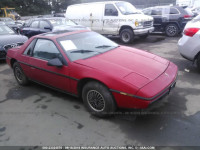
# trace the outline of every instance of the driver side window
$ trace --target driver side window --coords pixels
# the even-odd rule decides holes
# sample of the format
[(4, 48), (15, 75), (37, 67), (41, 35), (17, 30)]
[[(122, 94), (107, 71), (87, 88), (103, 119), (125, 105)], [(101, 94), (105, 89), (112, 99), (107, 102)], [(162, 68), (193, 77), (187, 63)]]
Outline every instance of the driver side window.
[(33, 57), (45, 60), (48, 60), (46, 61), (56, 58), (60, 58), (62, 56), (57, 48), (53, 42), (49, 40), (45, 39), (38, 39), (34, 48), (33, 55)]
[(42, 29), (49, 28), (50, 29), (51, 28), (48, 22), (46, 21), (40, 21), (40, 23), (39, 28)]
[(106, 4), (105, 7), (105, 16), (118, 16), (118, 12), (114, 5), (112, 4)]
[(155, 16), (153, 15), (158, 16), (162, 15), (162, 9), (160, 8), (154, 8), (156, 9), (152, 9), (151, 15)]

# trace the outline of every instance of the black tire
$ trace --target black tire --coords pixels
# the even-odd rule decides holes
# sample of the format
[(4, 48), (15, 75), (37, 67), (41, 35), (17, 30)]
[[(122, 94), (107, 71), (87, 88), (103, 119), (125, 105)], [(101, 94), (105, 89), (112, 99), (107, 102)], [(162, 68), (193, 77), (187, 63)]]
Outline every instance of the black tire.
[(92, 81), (88, 83), (84, 86), (82, 93), (82, 96), (84, 104), (88, 110), (91, 114), (100, 117), (106, 117), (111, 116), (116, 109), (116, 104), (111, 93), (110, 92), (107, 87), (100, 83), (93, 81)]
[(133, 42), (134, 38), (134, 34), (132, 30), (130, 29), (123, 29), (120, 33), (120, 38), (122, 42), (126, 44), (131, 43)]
[(28, 78), (27, 78), (22, 69), (18, 62), (15, 62), (13, 66), (13, 69), (14, 75), (18, 83), (19, 84), (24, 86), (28, 84), (29, 82)]
[(170, 24), (166, 26), (165, 31), (166, 35), (170, 37), (174, 37), (178, 35), (179, 31), (179, 29), (177, 25), (175, 24)]
[(197, 67), (200, 72), (200, 53), (197, 58)]

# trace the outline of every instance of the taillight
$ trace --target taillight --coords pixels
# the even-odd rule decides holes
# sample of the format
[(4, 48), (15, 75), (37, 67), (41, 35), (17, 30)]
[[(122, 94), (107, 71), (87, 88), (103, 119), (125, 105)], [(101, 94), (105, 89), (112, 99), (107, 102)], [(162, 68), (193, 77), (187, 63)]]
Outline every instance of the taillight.
[(189, 19), (193, 16), (189, 15), (184, 15), (185, 20), (186, 19)]
[(184, 30), (184, 34), (187, 36), (193, 37), (200, 29), (200, 28), (188, 28)]
[(23, 28), (21, 28), (20, 31), (21, 35), (23, 32)]

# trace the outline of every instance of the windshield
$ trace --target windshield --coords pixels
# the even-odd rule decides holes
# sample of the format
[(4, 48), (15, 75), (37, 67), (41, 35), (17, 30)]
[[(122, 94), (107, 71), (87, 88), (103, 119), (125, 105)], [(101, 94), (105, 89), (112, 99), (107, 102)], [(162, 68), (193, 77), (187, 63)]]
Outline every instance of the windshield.
[(0, 35), (14, 34), (16, 33), (13, 31), (13, 30), (6, 26), (0, 26)]
[(13, 13), (13, 14), (16, 13), (14, 9), (6, 9), (6, 10), (8, 14)]
[(74, 26), (77, 24), (72, 21), (68, 19), (62, 18), (59, 19), (51, 19), (49, 20), (53, 26), (58, 26), (63, 25)]
[(66, 36), (58, 39), (58, 41), (61, 46), (71, 61), (75, 61), (80, 59), (84, 59), (106, 52), (115, 48), (119, 46), (118, 45), (110, 40), (99, 34), (94, 32), (83, 32), (85, 33), (80, 33)]
[(0, 19), (0, 20), (5, 22), (6, 25), (14, 25), (16, 23), (10, 18), (4, 18)]
[(116, 5), (121, 12), (121, 13), (125, 15), (134, 14), (138, 14), (142, 13), (140, 12), (131, 4), (127, 2), (117, 2)]

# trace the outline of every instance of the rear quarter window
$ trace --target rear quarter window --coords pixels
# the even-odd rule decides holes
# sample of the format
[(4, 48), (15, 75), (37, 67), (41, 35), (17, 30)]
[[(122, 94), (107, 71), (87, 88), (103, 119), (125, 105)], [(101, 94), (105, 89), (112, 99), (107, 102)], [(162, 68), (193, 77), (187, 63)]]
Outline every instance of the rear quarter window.
[(179, 13), (178, 9), (174, 8), (170, 8), (170, 14), (179, 14)]

